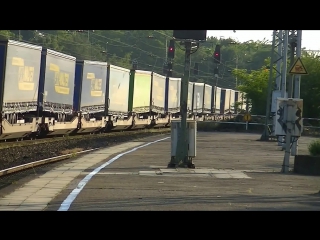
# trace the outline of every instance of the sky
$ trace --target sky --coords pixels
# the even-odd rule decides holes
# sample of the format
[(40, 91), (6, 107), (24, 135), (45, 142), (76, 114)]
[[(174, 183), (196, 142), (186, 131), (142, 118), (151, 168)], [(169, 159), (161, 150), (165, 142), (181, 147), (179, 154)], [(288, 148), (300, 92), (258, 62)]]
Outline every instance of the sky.
[[(236, 30), (235, 34), (232, 30), (207, 30), (207, 36), (210, 37), (210, 36), (220, 38), (232, 38), (240, 42), (243, 42), (251, 40), (255, 41), (258, 40), (263, 40), (264, 38), (269, 41), (272, 42), (272, 36), (273, 30)], [(306, 47), (306, 50), (320, 50), (320, 30), (302, 30), (302, 47)]]

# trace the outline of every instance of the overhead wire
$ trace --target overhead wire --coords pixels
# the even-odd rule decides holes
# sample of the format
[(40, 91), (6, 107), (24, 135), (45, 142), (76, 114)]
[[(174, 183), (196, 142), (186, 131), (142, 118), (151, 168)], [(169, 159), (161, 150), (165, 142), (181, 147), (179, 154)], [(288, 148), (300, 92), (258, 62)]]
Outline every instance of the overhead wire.
[[(72, 50), (73, 49), (68, 49), (69, 54), (75, 54), (79, 55), (85, 59), (89, 59), (93, 57), (86, 54), (83, 53), (79, 54), (79, 53)], [(111, 57), (114, 57), (119, 59), (123, 59), (125, 60), (127, 58), (116, 56), (115, 54), (109, 53), (105, 53)], [(73, 44), (73, 46), (76, 42), (71, 40), (65, 39), (59, 39), (63, 42), (68, 42)], [(141, 64), (147, 67), (150, 67), (150, 64), (144, 61), (139, 61), (139, 64)], [(24, 42), (32, 44), (40, 44), (35, 41), (30, 41), (24, 40)], [(54, 34), (50, 34), (48, 33), (49, 36), (55, 36)], [(117, 45), (109, 44), (112, 46), (119, 46)], [(153, 68), (162, 69), (159, 67), (155, 67)], [(88, 44), (83, 44), (86, 45)]]
[[(100, 35), (96, 33), (91, 33), (91, 35), (96, 35), (100, 37), (106, 38), (109, 40), (113, 41), (118, 42), (123, 45), (117, 45), (108, 43), (108, 45), (113, 46), (130, 47), (136, 48), (137, 49), (149, 54), (149, 55), (151, 54), (157, 57), (158, 58), (162, 58), (152, 53), (145, 51), (142, 49), (136, 46), (129, 45), (119, 41), (108, 38), (104, 36)], [(85, 44), (80, 44), (72, 40), (68, 39), (60, 39), (58, 40), (71, 43), (74, 45), (87, 45)], [(146, 63), (145, 62), (140, 60), (141, 63), (146, 66), (150, 66), (150, 64)], [(55, 34), (46, 33), (47, 35), (56, 36)], [(159, 67), (153, 66), (153, 68), (161, 69), (161, 67)], [(199, 71), (205, 74), (208, 74), (208, 73), (203, 71)], [(84, 56), (89, 57), (89, 55), (85, 55), (81, 54), (81, 56)], [(176, 64), (178, 65), (182, 67), (184, 66), (180, 64)], [(124, 58), (123, 58), (116, 56), (117, 58), (126, 59)], [(69, 34), (71, 33), (67, 33), (65, 34)], [(71, 51), (74, 53), (76, 52)], [(109, 53), (105, 53), (108, 54), (109, 56)], [(91, 55), (90, 57), (92, 57)], [(59, 33), (58, 34), (59, 36)]]
[[(161, 57), (157, 55), (144, 50), (136, 46), (132, 45), (113, 39), (107, 37), (99, 34), (95, 32), (89, 34), (92, 36), (92, 35), (97, 36), (106, 39), (109, 41), (112, 41), (120, 44), (117, 45), (107, 42), (107, 46), (122, 47), (134, 48), (140, 51), (140, 53), (144, 53), (150, 55), (152, 55), (157, 58), (161, 58)], [(69, 39), (61, 38), (63, 39), (59, 39), (59, 41), (68, 42), (74, 45), (82, 45), (84, 46), (88, 44), (84, 43), (79, 43), (73, 40)], [(81, 54), (77, 52), (77, 53), (69, 49), (68, 50), (69, 52), (88, 58), (92, 58), (92, 56), (86, 55), (82, 53)], [(199, 70), (199, 73), (201, 73), (208, 76), (201, 76), (204, 77), (212, 77), (212, 73)], [(125, 59), (125, 58), (117, 56), (114, 54), (106, 52), (107, 55), (121, 59)], [(149, 64), (141, 60), (139, 60), (140, 63), (145, 66), (149, 66), (149, 68), (151, 64)], [(46, 33), (47, 35), (51, 36), (55, 36), (59, 37), (58, 36), (63, 33), (54, 34)], [(227, 68), (232, 70), (236, 68), (234, 68), (227, 66), (223, 63), (220, 64), (224, 65)], [(106, 43), (98, 39), (93, 39), (97, 41), (94, 43), (100, 42), (106, 44)], [(162, 67), (153, 66), (153, 70), (154, 68), (158, 69), (162, 69)], [(225, 81), (231, 83), (229, 84), (234, 84), (234, 82), (230, 80)], [(181, 67), (185, 67), (181, 64), (174, 64)], [(146, 42), (140, 41), (144, 44), (151, 46), (151, 45), (144, 43)], [(167, 34), (166, 37), (170, 37)], [(90, 45), (94, 45), (91, 42)], [(155, 30), (155, 32), (159, 32)], [(65, 34), (69, 34), (71, 33), (67, 33)], [(159, 33), (163, 35), (165, 34)], [(101, 44), (100, 47), (102, 47)], [(28, 30), (31, 31), (33, 30)]]

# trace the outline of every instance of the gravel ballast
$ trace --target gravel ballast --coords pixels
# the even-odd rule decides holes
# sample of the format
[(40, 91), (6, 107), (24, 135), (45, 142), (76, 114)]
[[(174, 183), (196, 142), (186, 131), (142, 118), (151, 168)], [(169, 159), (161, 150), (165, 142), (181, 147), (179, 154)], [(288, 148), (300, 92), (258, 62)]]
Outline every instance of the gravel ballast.
[(96, 148), (106, 147), (117, 144), (150, 136), (169, 133), (171, 129), (153, 129), (151, 130), (146, 130), (122, 132), (118, 132), (94, 135), (85, 135), (81, 136), (50, 139), (47, 141), (40, 140), (42, 141), (19, 142), (14, 144), (10, 144), (6, 147), (5, 143), (0, 143), (1, 146), (0, 151), (0, 170), (2, 170), (24, 164), (57, 156), (80, 151)]

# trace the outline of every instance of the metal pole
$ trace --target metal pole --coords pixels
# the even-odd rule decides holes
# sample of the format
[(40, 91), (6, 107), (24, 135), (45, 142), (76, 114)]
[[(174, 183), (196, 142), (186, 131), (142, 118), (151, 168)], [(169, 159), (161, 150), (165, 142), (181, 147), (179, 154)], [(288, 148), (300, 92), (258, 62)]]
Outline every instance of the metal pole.
[[(276, 80), (276, 90), (280, 90), (281, 88), (281, 75), (279, 75), (281, 74), (277, 75)], [(282, 41), (279, 41), (278, 48), (278, 55), (281, 56), (282, 56), (282, 51), (283, 45)], [(282, 72), (281, 71), (281, 62), (283, 61), (277, 61), (277, 65), (276, 68), (278, 73)], [(283, 30), (279, 30), (279, 37), (280, 35), (282, 39), (283, 34)]]
[[(290, 44), (290, 65), (291, 67), (294, 63), (295, 49), (295, 43), (292, 38)], [(288, 78), (288, 98), (292, 98), (293, 96), (293, 85), (294, 75), (289, 77)]]
[[(281, 98), (285, 98), (289, 97), (287, 95), (286, 83), (287, 83), (286, 79), (287, 75), (287, 64), (288, 56), (287, 58), (288, 48), (288, 40), (289, 30), (284, 30), (283, 33), (283, 55), (282, 53), (283, 58), (283, 62), (281, 74)], [(283, 144), (283, 142), (281, 143), (282, 147), (282, 150), (286, 149), (287, 140), (287, 137), (284, 137), (285, 141)], [(289, 142), (288, 144), (290, 144), (290, 139)]]
[(168, 42), (166, 37), (166, 44), (165, 55), (165, 59), (167, 62), (168, 57), (167, 53), (168, 54), (167, 50), (168, 48), (167, 44), (168, 46), (167, 42)]
[[(294, 93), (293, 97), (299, 99), (300, 97), (300, 87), (301, 75), (295, 75), (294, 80)], [(301, 57), (301, 52), (302, 34), (302, 30), (297, 30), (297, 38), (296, 55), (297, 57)], [(291, 155), (294, 156), (298, 154), (298, 140), (293, 142), (292, 148)]]
[[(246, 98), (246, 113), (248, 116), (249, 109), (249, 105), (248, 98)], [(246, 121), (246, 132), (248, 129), (248, 123), (250, 122)]]
[[(300, 87), (301, 75), (297, 75), (295, 76), (294, 87), (294, 98), (300, 98)], [(301, 57), (301, 51), (302, 35), (302, 30), (297, 30), (297, 40), (296, 55), (297, 57)]]
[(217, 108), (216, 104), (217, 98), (217, 94), (218, 80), (218, 75), (216, 75), (214, 76), (216, 81), (215, 82), (215, 86), (214, 101), (214, 113), (216, 113), (216, 106)]
[(286, 97), (286, 84), (287, 66), (287, 61), (288, 43), (288, 36), (289, 30), (284, 30), (283, 33), (283, 62), (281, 76), (282, 74), (281, 81), (281, 97), (284, 98)]
[(105, 49), (106, 57), (106, 61), (108, 64), (108, 47), (107, 46), (108, 42), (106, 42), (106, 51)]
[(273, 67), (274, 57), (273, 50), (275, 46), (275, 41), (277, 32), (275, 29), (273, 33), (272, 49), (270, 67), (269, 78), (267, 94), (266, 113), (265, 120), (264, 131), (260, 139), (261, 140), (267, 141), (269, 138), (268, 123), (270, 112), (271, 91), (273, 76)]
[(195, 167), (190, 160), (189, 162), (188, 153), (188, 145), (187, 122), (187, 107), (188, 95), (188, 91), (190, 72), (191, 53), (191, 49), (192, 43), (186, 40), (185, 45), (185, 57), (184, 74), (181, 80), (181, 88), (180, 105), (181, 123), (180, 128), (178, 133), (178, 137), (176, 155), (174, 162), (170, 162), (169, 166), (175, 166), (182, 165), (190, 167)]
[[(288, 44), (288, 40), (289, 30), (285, 30), (284, 33), (283, 61), (282, 81), (282, 90), (281, 94), (284, 99), (286, 96), (286, 85), (287, 65), (287, 60)], [(285, 140), (285, 155), (283, 160), (282, 171), (283, 173), (287, 173), (289, 170), (290, 151), (291, 147), (291, 132), (292, 126), (291, 122), (287, 122), (287, 128)], [(286, 106), (287, 111), (286, 113), (288, 118), (289, 106)]]
[(292, 107), (287, 100), (287, 102), (285, 107), (286, 109), (285, 113), (286, 115), (286, 126), (287, 124), (286, 138), (285, 153), (283, 161), (281, 173), (288, 173), (289, 171), (290, 152), (291, 146), (291, 140), (292, 136), (291, 133), (293, 125), (291, 121), (287, 121), (289, 120), (288, 116), (289, 117), (290, 108), (292, 108)]
[[(281, 91), (281, 69), (282, 57), (280, 61), (277, 61), (276, 70), (277, 74), (276, 79), (276, 83), (275, 90), (277, 91)], [(279, 32), (278, 34), (281, 39), (278, 44), (278, 55), (281, 56), (282, 56), (283, 43), (282, 39), (283, 35), (283, 30), (279, 30)], [(275, 131), (277, 116), (276, 112), (274, 112), (273, 119), (273, 132), (275, 135)], [(277, 139), (278, 146), (282, 146), (282, 139), (284, 139), (280, 136), (278, 136)], [(275, 100), (277, 99), (273, 99), (273, 101)]]
[[(237, 53), (236, 60), (236, 71), (238, 68), (238, 62), (239, 56)], [(236, 88), (238, 85), (238, 79), (236, 74)]]

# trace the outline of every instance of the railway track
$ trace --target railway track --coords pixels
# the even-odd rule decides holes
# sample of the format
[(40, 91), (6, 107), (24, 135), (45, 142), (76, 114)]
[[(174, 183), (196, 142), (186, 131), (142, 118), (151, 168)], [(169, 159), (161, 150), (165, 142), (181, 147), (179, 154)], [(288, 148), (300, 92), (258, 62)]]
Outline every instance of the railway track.
[[(152, 129), (136, 130), (121, 132), (115, 132), (102, 134), (82, 136), (76, 136), (68, 138), (49, 139), (52, 141), (38, 142), (31, 141), (26, 144), (23, 142), (19, 142), (15, 145), (8, 146), (5, 148), (0, 148), (0, 178), (15, 173), (60, 161), (79, 156), (80, 155), (86, 153), (105, 147), (111, 146), (116, 144), (151, 136), (162, 134), (166, 134), (170, 132), (170, 128), (165, 128), (161, 129)], [(20, 145), (24, 143), (26, 145)]]
[[(30, 145), (39, 144), (47, 142), (53, 142), (62, 140), (67, 139), (81, 139), (85, 137), (107, 136), (109, 136), (123, 133), (124, 132), (129, 132), (127, 133), (134, 132), (145, 131), (148, 129), (135, 129), (133, 130), (128, 130), (124, 131), (122, 130), (118, 130), (102, 133), (104, 132), (90, 133), (86, 133), (70, 135), (58, 136), (47, 136), (39, 138), (29, 139), (20, 140), (14, 139), (10, 139), (10, 141), (1, 141), (0, 144), (0, 149), (17, 146), (23, 146)], [(165, 128), (153, 128), (154, 130), (163, 129)]]
[(73, 153), (66, 154), (59, 156), (45, 159), (28, 163), (5, 169), (0, 171), (0, 177), (1, 177), (14, 173), (24, 170), (30, 169), (35, 167), (64, 160), (72, 157), (79, 156), (79, 155), (87, 153), (100, 149), (101, 148), (93, 148), (95, 149), (91, 149), (77, 152)]

